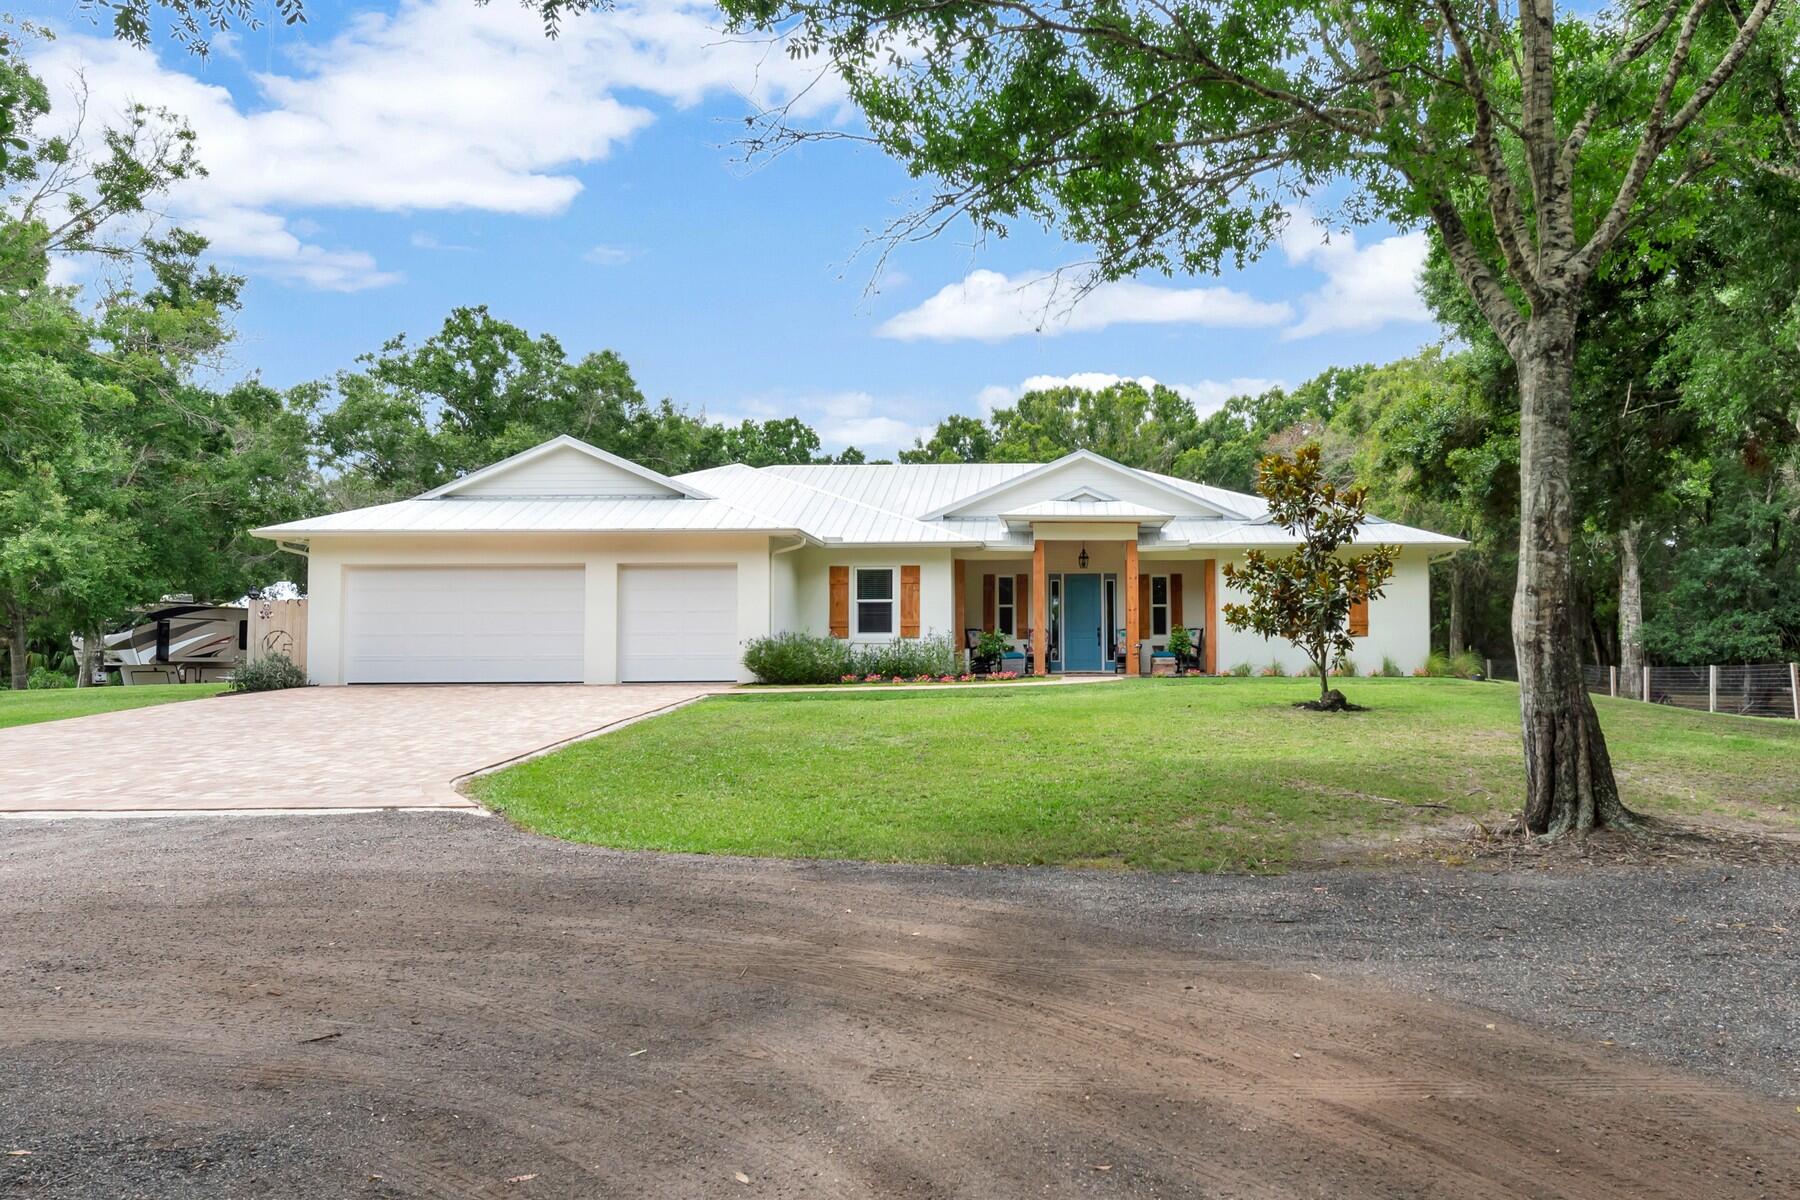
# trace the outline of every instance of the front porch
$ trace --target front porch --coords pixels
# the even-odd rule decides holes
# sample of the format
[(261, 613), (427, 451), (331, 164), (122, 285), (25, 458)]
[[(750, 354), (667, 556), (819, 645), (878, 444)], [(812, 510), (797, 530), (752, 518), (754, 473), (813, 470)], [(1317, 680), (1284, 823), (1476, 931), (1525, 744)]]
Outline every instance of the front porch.
[(1187, 627), (1196, 651), (1188, 666), (1210, 674), (1217, 672), (1217, 562), (1208, 554), (1140, 551), (1136, 528), (1097, 530), (1051, 524), (1035, 528), (1029, 549), (958, 552), (952, 563), (953, 625), (965, 654), (982, 632), (1000, 632), (1026, 674), (1141, 673), (1141, 647), (1147, 643), (1158, 656), (1166, 653), (1172, 629)]

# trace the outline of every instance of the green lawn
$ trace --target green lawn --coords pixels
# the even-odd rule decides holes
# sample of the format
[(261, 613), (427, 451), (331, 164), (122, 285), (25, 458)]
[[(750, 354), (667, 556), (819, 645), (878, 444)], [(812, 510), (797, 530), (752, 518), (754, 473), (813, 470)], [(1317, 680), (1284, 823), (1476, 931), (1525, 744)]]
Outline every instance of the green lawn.
[[(1431, 804), (1478, 816), (1516, 811), (1522, 792), (1516, 686), (1437, 679), (1357, 679), (1345, 690), (1373, 711), (1327, 716), (1295, 710), (1290, 702), (1316, 694), (1316, 682), (1294, 679), (1203, 679), (931, 692), (865, 692), (722, 696), (476, 781), (475, 795), (529, 829), (607, 846), (755, 855), (962, 863), (1052, 863), (1173, 869), (1269, 869), (1336, 844), (1376, 842), (1446, 815)], [(1699, 714), (1600, 698), (1601, 714), (1627, 803), (1648, 813), (1718, 813), (1792, 828), (1800, 826), (1800, 723)]]
[(219, 694), (225, 689), (225, 684), (189, 684), (185, 685), (151, 685), (12, 691), (0, 691), (0, 728), (44, 722), (105, 712), (202, 698)]

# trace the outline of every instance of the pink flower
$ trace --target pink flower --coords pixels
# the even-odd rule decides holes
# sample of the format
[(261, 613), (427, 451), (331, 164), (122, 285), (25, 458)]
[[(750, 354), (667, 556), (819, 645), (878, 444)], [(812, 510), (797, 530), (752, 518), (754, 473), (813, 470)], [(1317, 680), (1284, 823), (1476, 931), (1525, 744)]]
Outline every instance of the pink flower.
[(860, 677), (853, 673), (841, 676), (840, 683), (849, 684), (859, 682)]
[(864, 682), (871, 683), (881, 682), (883, 678), (879, 673), (870, 673), (864, 677)]

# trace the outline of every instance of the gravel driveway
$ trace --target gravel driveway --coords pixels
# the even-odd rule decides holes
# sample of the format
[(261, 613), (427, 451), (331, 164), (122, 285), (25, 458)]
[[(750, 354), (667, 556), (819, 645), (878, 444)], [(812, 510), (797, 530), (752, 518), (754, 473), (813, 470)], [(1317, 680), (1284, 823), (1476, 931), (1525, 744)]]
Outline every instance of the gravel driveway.
[(1800, 874), (1785, 868), (1496, 874), (1450, 869), (1300, 873), (1277, 879), (907, 868), (628, 855), (540, 840), (478, 815), (383, 813), (339, 817), (23, 823), (0, 827), (0, 1194), (42, 1197), (1152, 1196), (1261, 1197), (1783, 1197), (1800, 1194), (1795, 930)]

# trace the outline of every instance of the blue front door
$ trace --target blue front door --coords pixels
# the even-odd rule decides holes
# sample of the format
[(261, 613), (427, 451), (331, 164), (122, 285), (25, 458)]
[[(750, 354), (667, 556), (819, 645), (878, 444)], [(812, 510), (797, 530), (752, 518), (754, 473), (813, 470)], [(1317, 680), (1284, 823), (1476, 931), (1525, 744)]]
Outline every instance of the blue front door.
[(1104, 663), (1104, 641), (1101, 576), (1097, 574), (1073, 574), (1064, 576), (1064, 606), (1063, 655), (1065, 671), (1100, 671)]

